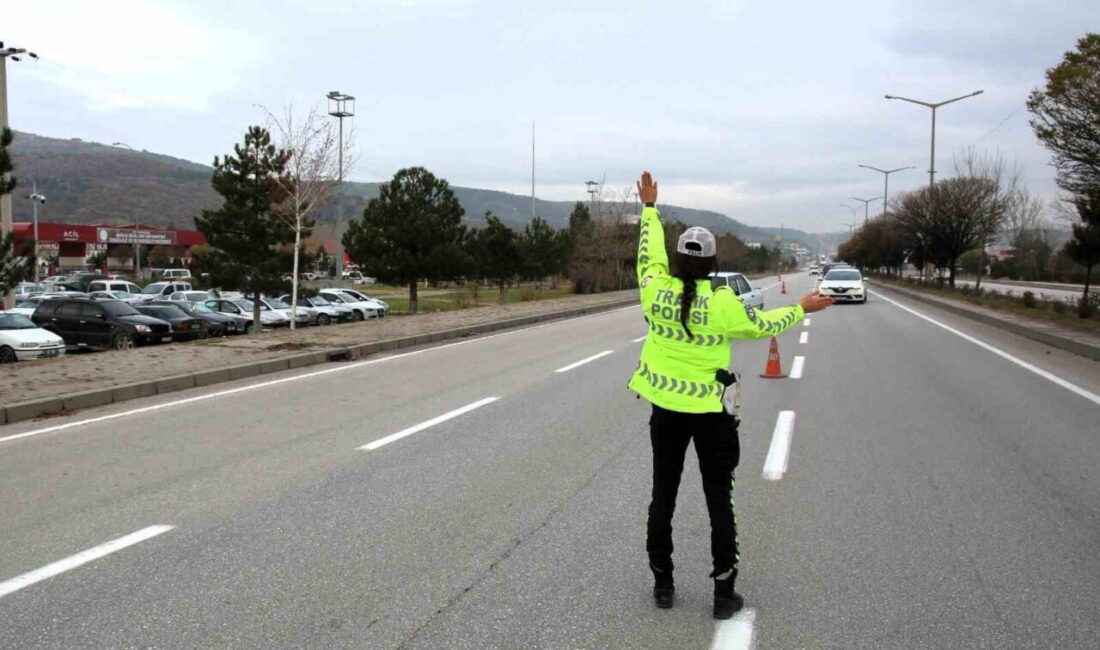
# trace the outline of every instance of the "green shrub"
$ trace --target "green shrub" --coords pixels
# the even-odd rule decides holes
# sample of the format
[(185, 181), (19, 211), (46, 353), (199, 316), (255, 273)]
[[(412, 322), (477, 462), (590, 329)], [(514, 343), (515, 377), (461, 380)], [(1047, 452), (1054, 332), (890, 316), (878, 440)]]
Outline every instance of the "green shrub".
[(1060, 300), (1056, 300), (1052, 302), (1051, 307), (1052, 311), (1057, 314), (1062, 314), (1067, 312), (1070, 306), (1065, 302)]
[(1022, 298), (1022, 303), (1024, 307), (1029, 308), (1034, 308), (1037, 306), (1037, 302), (1035, 294), (1031, 291), (1024, 291)]

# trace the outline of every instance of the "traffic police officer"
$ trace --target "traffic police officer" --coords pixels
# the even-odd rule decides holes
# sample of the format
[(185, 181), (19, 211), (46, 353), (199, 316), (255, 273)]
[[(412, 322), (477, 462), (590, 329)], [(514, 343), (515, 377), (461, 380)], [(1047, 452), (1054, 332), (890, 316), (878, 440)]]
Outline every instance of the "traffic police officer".
[(731, 340), (765, 338), (780, 334), (802, 320), (805, 314), (825, 309), (833, 301), (813, 294), (803, 297), (799, 305), (758, 312), (747, 306), (726, 286), (712, 291), (708, 275), (716, 269), (716, 240), (708, 230), (697, 227), (687, 230), (677, 243), (674, 268), (670, 269), (661, 219), (656, 209), (657, 187), (649, 172), (643, 172), (637, 191), (644, 204), (641, 216), (637, 264), (641, 301), (649, 328), (638, 366), (628, 386), (652, 404), (650, 431), (653, 453), (653, 488), (647, 528), (647, 552), (655, 580), (654, 595), (657, 607), (671, 608), (674, 594), (671, 523), (687, 446), (694, 439), (710, 521), (714, 587), (714, 618), (728, 619), (743, 606), (743, 598), (733, 590), (739, 561), (733, 497), (734, 471), (739, 459), (738, 419), (724, 409), (722, 399), (726, 386), (717, 379), (717, 373), (728, 368)]

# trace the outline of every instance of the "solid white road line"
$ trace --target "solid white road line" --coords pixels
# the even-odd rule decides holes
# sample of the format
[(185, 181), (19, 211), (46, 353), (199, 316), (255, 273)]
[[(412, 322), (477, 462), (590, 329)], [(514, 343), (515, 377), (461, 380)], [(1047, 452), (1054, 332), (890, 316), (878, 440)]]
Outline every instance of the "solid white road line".
[(805, 361), (805, 356), (795, 356), (793, 361), (791, 370), (789, 374), (789, 378), (798, 379), (802, 377), (803, 369)]
[(382, 438), (357, 448), (361, 450), (375, 450), (383, 446), (398, 440), (469, 412), (500, 399), (499, 397), (489, 397), (452, 411), (427, 421)]
[(788, 467), (788, 458), (795, 417), (795, 411), (781, 411), (778, 416), (772, 438), (763, 469), (763, 478), (769, 480), (778, 480), (782, 478)]
[(594, 355), (558, 369), (554, 372), (559, 373), (563, 373), (571, 370), (613, 353), (613, 350), (607, 350)]
[(84, 551), (0, 583), (0, 598), (24, 588), (90, 562), (127, 547), (141, 542), (171, 530), (174, 526), (166, 525), (154, 525)]
[(436, 351), (530, 331), (574, 321), (596, 317), (631, 309), (638, 309), (637, 304), (628, 307), (582, 316), (470, 339), (365, 361), (344, 364), (334, 367), (293, 376), (248, 385), (192, 397), (175, 400), (158, 404), (42, 428), (0, 438), (0, 443), (112, 420), (156, 411), (167, 408), (174, 407), (255, 390), (272, 386), (350, 370)]
[(1038, 367), (1015, 356), (945, 324), (897, 302), (877, 292), (870, 292), (875, 296), (884, 300), (903, 310), (958, 336), (1009, 361), (1082, 397), (1100, 406), (1100, 395), (1099, 395)]
[(632, 340), (633, 343), (641, 342), (645, 340), (647, 337), (648, 336), (643, 336)]
[(803, 331), (800, 336), (799, 341), (800, 344), (804, 344), (808, 343), (808, 331)]
[(709, 650), (750, 650), (752, 646), (755, 609), (743, 609), (730, 619), (717, 623), (715, 634)]
[(807, 317), (804, 320), (803, 325), (807, 327), (811, 326), (811, 318)]

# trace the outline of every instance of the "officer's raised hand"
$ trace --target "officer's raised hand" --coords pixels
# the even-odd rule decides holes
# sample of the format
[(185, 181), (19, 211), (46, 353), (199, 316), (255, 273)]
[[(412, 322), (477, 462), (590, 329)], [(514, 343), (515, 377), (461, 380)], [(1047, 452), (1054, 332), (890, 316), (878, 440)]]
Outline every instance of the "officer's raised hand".
[(802, 297), (799, 303), (806, 314), (817, 312), (823, 310), (834, 303), (833, 299), (828, 296), (821, 296), (815, 292), (811, 292)]
[(637, 184), (638, 195), (643, 204), (656, 203), (658, 195), (658, 185), (653, 180), (650, 172), (644, 171), (639, 182)]

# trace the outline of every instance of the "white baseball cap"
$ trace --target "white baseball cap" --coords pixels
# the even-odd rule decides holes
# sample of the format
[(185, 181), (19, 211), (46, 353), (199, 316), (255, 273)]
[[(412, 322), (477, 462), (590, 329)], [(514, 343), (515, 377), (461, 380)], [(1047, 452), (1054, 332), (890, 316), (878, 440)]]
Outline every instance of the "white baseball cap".
[(714, 236), (708, 229), (701, 227), (691, 227), (680, 236), (677, 245), (677, 252), (696, 257), (714, 257), (716, 254), (716, 241)]

